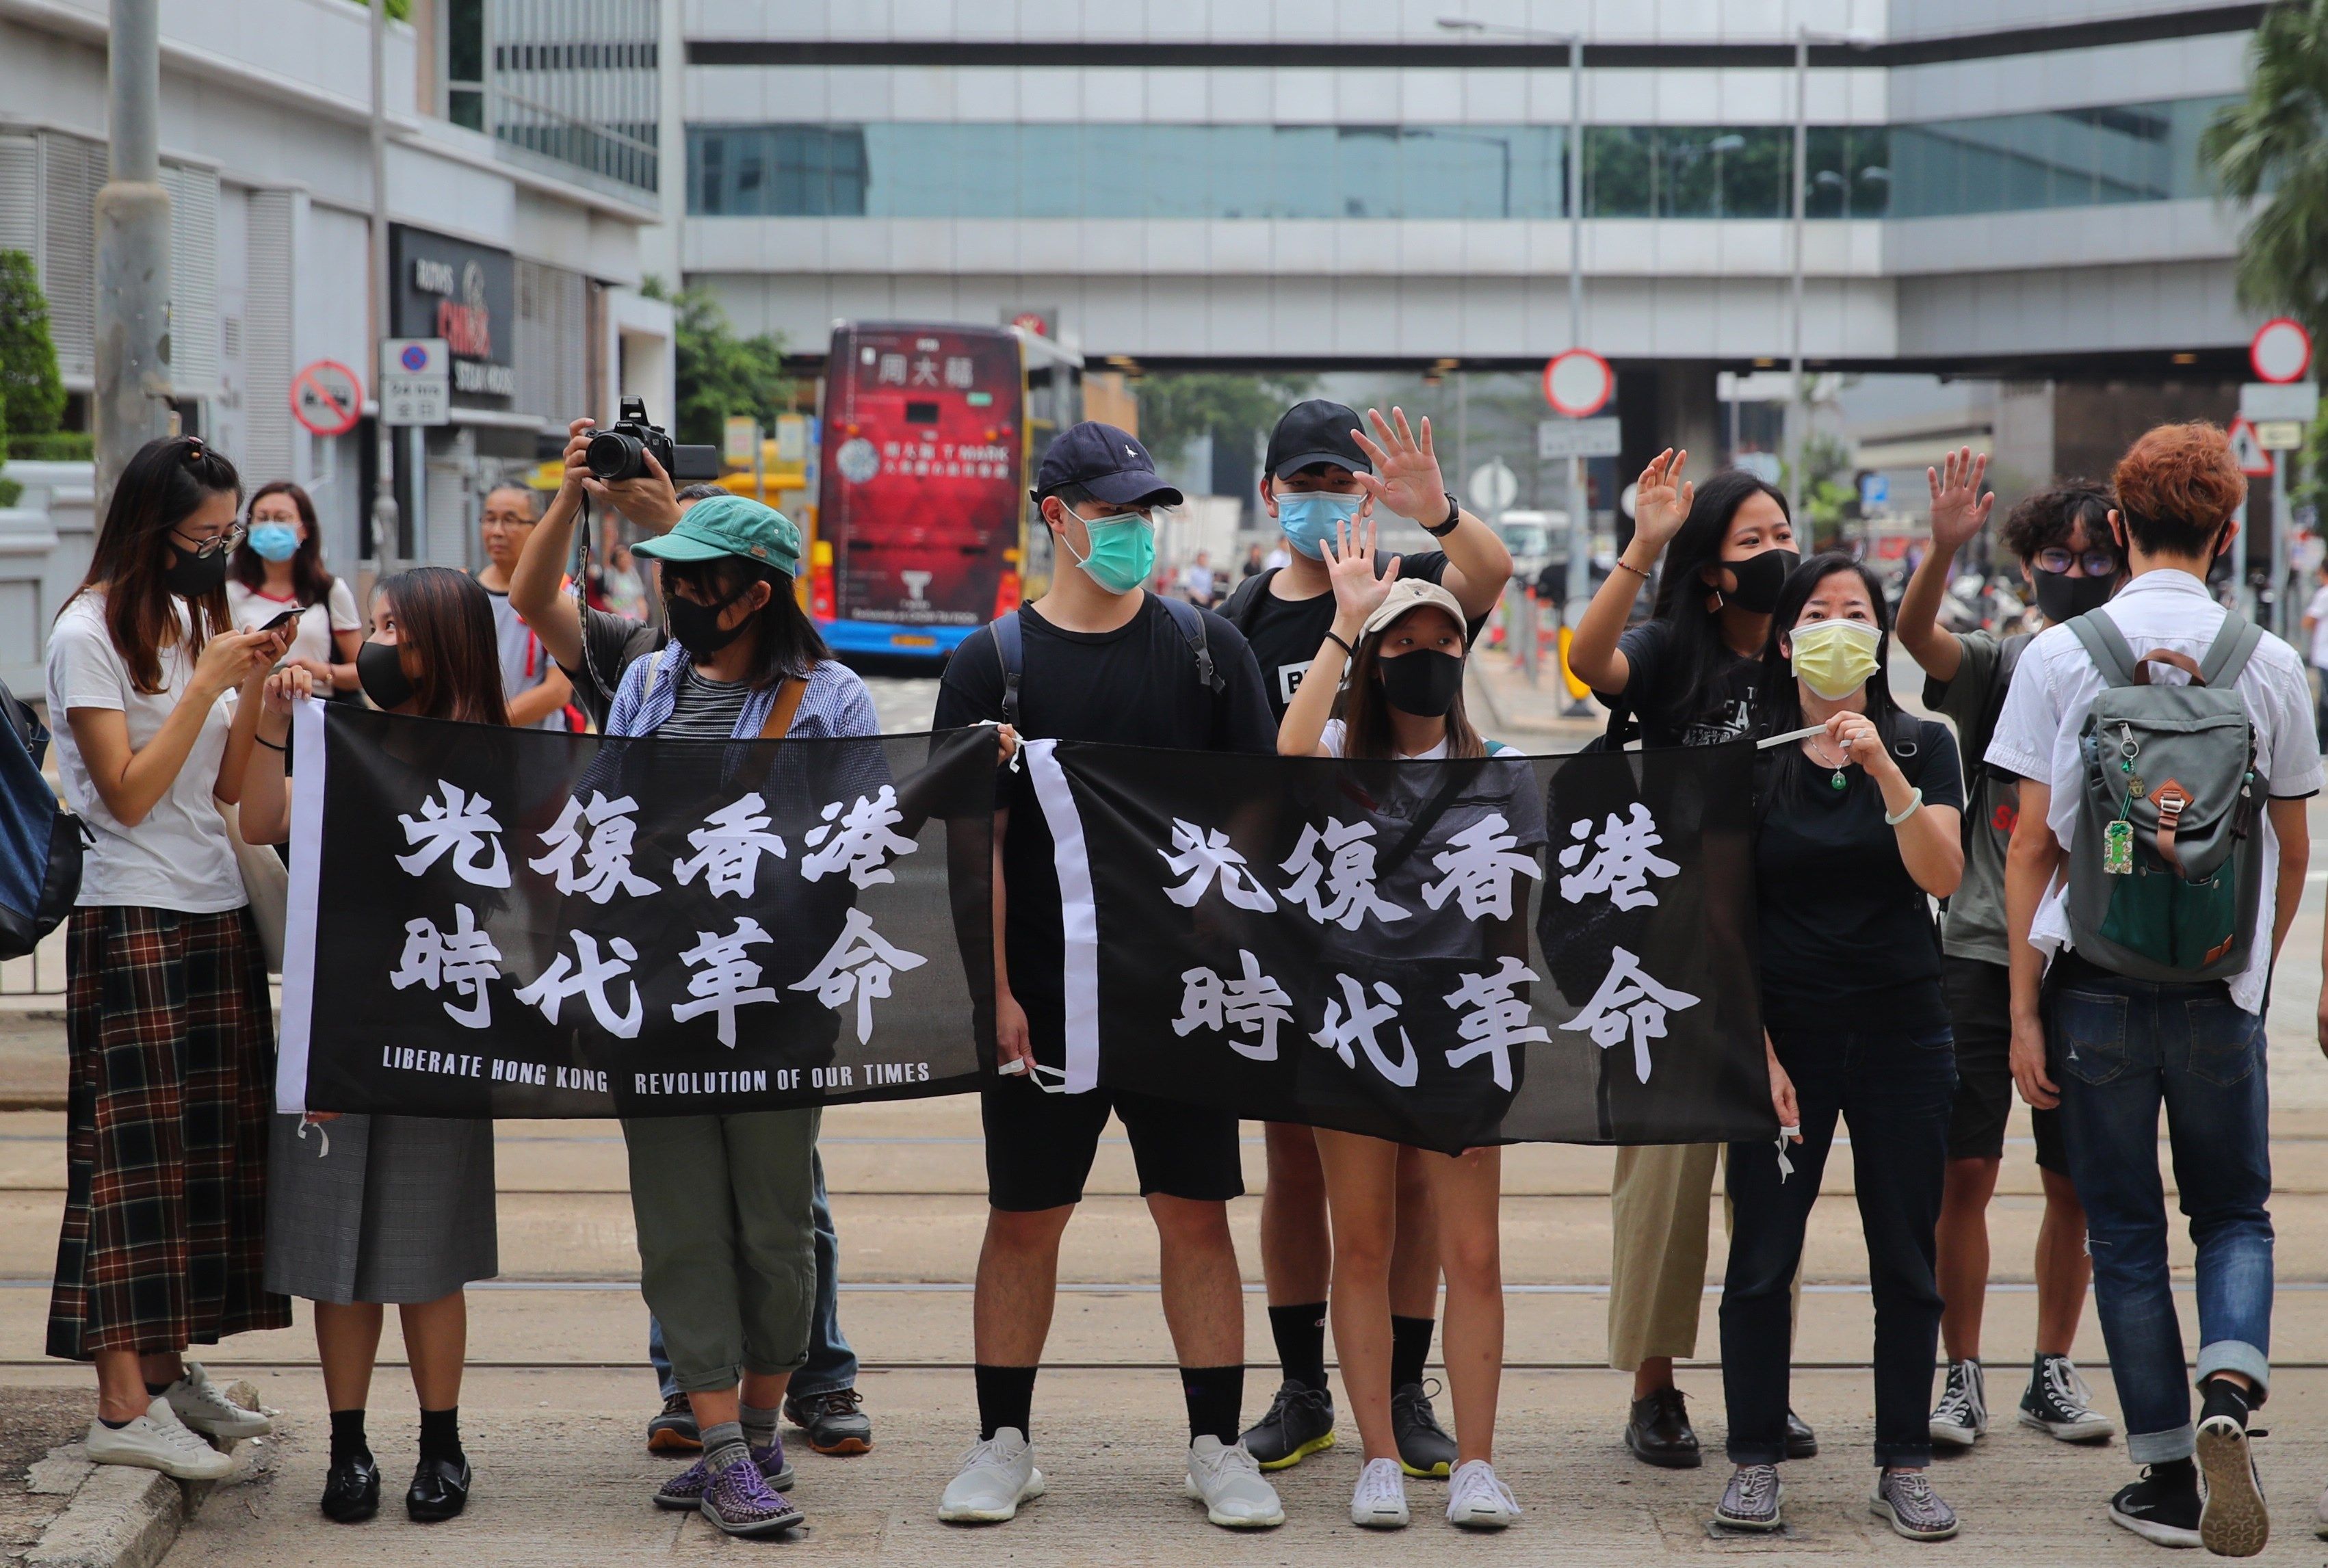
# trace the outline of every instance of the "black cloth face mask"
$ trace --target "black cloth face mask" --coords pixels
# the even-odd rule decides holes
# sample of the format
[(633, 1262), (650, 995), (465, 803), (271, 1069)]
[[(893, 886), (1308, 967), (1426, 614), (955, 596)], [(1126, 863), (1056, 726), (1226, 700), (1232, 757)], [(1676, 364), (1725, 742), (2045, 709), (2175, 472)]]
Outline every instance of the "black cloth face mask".
[(1460, 690), (1463, 678), (1463, 661), (1455, 655), (1431, 649), (1417, 649), (1397, 656), (1378, 661), (1377, 668), (1388, 703), (1393, 709), (1414, 716), (1438, 718), (1449, 712)]
[(667, 597), (665, 606), (667, 624), (671, 635), (693, 660), (710, 658), (735, 641), (752, 622), (748, 615), (732, 627), (723, 628), (718, 624), (720, 615), (741, 596), (734, 595), (713, 606), (705, 606), (674, 594)]
[(368, 641), (361, 644), (355, 660), (361, 690), (375, 707), (390, 711), (411, 700), (417, 688), (403, 671), (399, 646)]
[(174, 595), (189, 599), (202, 598), (219, 589), (225, 582), (231, 562), (230, 552), (221, 549), (206, 556), (183, 549), (173, 541), (171, 545), (174, 559), (164, 575), (165, 585)]
[(1798, 551), (1773, 549), (1745, 559), (1721, 563), (1732, 574), (1737, 585), (1735, 591), (1728, 596), (1730, 601), (1749, 613), (1767, 615), (1774, 610), (1788, 577), (1802, 560)]
[(2068, 574), (2034, 570), (2032, 574), (2034, 579), (2034, 596), (2041, 613), (2049, 623), (2059, 624), (2106, 604), (2111, 596), (2116, 579), (2108, 577), (2072, 577)]

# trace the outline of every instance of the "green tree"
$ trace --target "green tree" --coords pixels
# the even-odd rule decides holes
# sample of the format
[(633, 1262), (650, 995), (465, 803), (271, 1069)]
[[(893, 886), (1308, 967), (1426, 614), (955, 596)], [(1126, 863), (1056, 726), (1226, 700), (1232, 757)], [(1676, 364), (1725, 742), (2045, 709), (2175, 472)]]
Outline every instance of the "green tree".
[(1255, 433), (1270, 430), (1287, 407), (1308, 394), (1315, 380), (1309, 377), (1278, 378), (1222, 372), (1170, 372), (1150, 375), (1137, 384), (1141, 441), (1159, 462), (1178, 461), (1191, 443), (1207, 434), (1241, 450), (1250, 445)]
[(56, 430), (64, 408), (66, 396), (50, 330), (47, 306), (30, 256), (22, 250), (0, 250), (0, 432), (10, 437), (47, 436)]
[(750, 416), (772, 431), (775, 416), (789, 407), (796, 384), (784, 369), (784, 344), (781, 335), (765, 333), (746, 339), (737, 337), (723, 308), (709, 292), (696, 287), (671, 296), (657, 279), (649, 279), (641, 292), (673, 303), (678, 407), (672, 420), (677, 440), (698, 444), (721, 444), (727, 417)]

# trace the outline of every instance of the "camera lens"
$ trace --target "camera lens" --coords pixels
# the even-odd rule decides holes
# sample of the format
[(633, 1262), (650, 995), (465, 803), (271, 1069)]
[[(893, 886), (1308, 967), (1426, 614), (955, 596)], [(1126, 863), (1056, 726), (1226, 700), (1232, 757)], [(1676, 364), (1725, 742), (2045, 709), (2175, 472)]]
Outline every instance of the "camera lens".
[(586, 448), (586, 462), (593, 475), (603, 482), (615, 482), (636, 477), (645, 472), (640, 440), (618, 430), (605, 430), (593, 436)]

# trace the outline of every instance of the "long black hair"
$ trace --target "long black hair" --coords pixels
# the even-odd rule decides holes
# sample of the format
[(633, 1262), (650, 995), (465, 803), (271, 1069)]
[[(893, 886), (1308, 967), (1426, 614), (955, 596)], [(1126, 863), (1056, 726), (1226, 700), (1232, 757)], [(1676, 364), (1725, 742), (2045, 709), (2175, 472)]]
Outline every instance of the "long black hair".
[(1845, 553), (1828, 551), (1808, 559), (1788, 575), (1775, 606), (1761, 659), (1761, 731), (1778, 735), (1804, 727), (1799, 691), (1788, 654), (1780, 650), (1781, 639), (1788, 636), (1819, 583), (1838, 573), (1855, 572), (1867, 591), (1879, 635), (1878, 667), (1866, 684), (1865, 713), (1881, 727), (1896, 709), (1887, 679), (1892, 628), (1891, 610), (1880, 580), (1867, 566)]
[[(113, 642), (140, 693), (155, 694), (164, 689), (160, 651), (180, 642), (181, 633), (166, 577), (174, 557), (171, 533), (214, 495), (240, 493), (240, 479), (231, 462), (195, 437), (174, 437), (149, 441), (134, 454), (117, 480), (80, 593), (100, 587), (106, 595), (105, 616)], [(187, 602), (186, 659), (197, 659), (208, 637), (234, 630), (222, 583), (209, 594)]]
[(662, 567), (666, 596), (673, 584), (684, 583), (702, 595), (707, 603), (722, 606), (746, 592), (753, 582), (765, 580), (771, 587), (770, 599), (749, 624), (754, 641), (754, 659), (746, 683), (760, 689), (788, 677), (807, 680), (816, 664), (831, 658), (827, 644), (796, 599), (794, 577), (788, 574), (733, 554), (699, 562), (663, 561)]
[(1690, 514), (1666, 550), (1654, 602), (1654, 615), (1672, 630), (1660, 671), (1662, 690), (1650, 703), (1650, 715), (1675, 728), (1685, 728), (1716, 700), (1716, 681), (1732, 656), (1721, 635), (1717, 603), (1702, 576), (1704, 567), (1720, 565), (1722, 546), (1740, 508), (1755, 494), (1769, 495), (1791, 525), (1784, 494), (1753, 474), (1735, 468), (1716, 472), (1696, 489)]

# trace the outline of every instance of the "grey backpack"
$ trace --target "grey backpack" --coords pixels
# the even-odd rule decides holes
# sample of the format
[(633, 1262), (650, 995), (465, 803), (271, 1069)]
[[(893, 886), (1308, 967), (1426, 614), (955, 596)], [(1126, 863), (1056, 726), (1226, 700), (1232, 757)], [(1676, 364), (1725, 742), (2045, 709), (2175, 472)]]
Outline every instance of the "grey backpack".
[[(2263, 839), (2255, 829), (2258, 804), (2254, 727), (2235, 686), (2263, 634), (2254, 624), (2229, 613), (2202, 661), (2166, 649), (2136, 655), (2117, 626), (2099, 610), (2067, 622), (2106, 681), (2079, 732), (2084, 783), (2070, 861), (2069, 911), (2072, 944), (2081, 956), (2115, 973), (2154, 981), (2187, 982), (2232, 977), (2248, 963), (2263, 874)], [(2187, 686), (2152, 683), (2154, 663), (2182, 669), (2192, 679)]]

